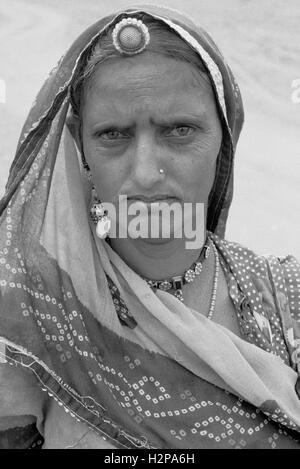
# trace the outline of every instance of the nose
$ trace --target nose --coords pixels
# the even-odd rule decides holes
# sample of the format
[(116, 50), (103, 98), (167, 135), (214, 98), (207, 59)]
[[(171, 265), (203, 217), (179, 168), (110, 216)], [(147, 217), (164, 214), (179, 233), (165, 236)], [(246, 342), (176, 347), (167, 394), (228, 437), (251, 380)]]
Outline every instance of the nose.
[(151, 189), (156, 183), (161, 182), (162, 176), (160, 170), (163, 165), (163, 161), (162, 150), (155, 140), (155, 136), (150, 133), (139, 136), (136, 140), (132, 158), (133, 159), (132, 166), (132, 176), (136, 185), (145, 190)]

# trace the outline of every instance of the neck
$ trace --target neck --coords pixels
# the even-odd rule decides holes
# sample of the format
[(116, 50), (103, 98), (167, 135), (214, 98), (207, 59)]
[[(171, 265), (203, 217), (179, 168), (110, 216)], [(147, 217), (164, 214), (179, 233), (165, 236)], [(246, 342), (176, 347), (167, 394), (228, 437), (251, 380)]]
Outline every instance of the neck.
[(148, 279), (162, 280), (177, 275), (181, 275), (198, 259), (202, 246), (198, 249), (186, 249), (184, 239), (174, 239), (166, 241), (162, 243), (155, 243), (140, 239), (116, 239), (111, 239), (111, 246), (132, 269), (140, 275)]

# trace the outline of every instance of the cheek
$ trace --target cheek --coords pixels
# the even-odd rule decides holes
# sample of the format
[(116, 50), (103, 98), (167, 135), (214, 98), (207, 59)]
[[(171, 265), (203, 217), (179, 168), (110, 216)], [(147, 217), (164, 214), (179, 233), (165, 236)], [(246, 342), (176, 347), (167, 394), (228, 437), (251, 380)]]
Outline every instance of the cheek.
[(205, 160), (198, 158), (198, 161), (193, 164), (187, 171), (184, 171), (184, 177), (181, 178), (181, 184), (184, 184), (186, 189), (185, 191), (187, 199), (196, 202), (204, 202), (206, 203), (214, 181), (215, 176), (216, 164), (216, 160)]
[(186, 188), (185, 192), (188, 199), (197, 202), (207, 202), (215, 177), (216, 169), (216, 164), (221, 145), (222, 136), (216, 135), (213, 138), (203, 139), (199, 142), (194, 144), (190, 153), (185, 159), (181, 169), (181, 182)]
[(85, 142), (84, 143), (84, 150), (85, 158), (90, 169), (93, 183), (95, 187), (98, 196), (102, 202), (113, 202), (114, 198), (122, 184), (124, 177), (125, 168), (123, 168), (119, 160), (104, 158), (97, 149)]
[(120, 164), (115, 168), (113, 164), (108, 165), (103, 163), (102, 165), (100, 161), (93, 169), (91, 167), (92, 177), (97, 193), (99, 197), (102, 202), (114, 202), (115, 197), (118, 193), (123, 181), (124, 177), (123, 178), (122, 168), (120, 168)]
[(98, 196), (102, 202), (112, 202), (114, 198), (115, 189), (117, 182), (114, 178), (112, 173), (101, 170), (94, 170), (96, 171), (91, 170), (92, 172), (92, 177), (95, 188)]

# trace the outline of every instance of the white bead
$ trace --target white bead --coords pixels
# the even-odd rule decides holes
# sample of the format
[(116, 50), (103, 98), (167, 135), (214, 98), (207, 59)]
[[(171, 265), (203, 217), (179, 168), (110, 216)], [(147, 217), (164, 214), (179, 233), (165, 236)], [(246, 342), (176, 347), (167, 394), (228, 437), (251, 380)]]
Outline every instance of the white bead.
[(98, 221), (98, 222), (96, 226), (96, 232), (97, 236), (101, 239), (104, 239), (108, 234), (110, 230), (111, 226), (111, 221), (109, 218), (105, 217)]

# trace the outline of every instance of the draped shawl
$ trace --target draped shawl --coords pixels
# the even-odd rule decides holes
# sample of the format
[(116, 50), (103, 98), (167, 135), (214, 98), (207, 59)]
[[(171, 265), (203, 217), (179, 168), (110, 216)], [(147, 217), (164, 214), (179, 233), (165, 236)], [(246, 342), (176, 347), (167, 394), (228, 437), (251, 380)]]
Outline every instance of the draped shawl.
[[(97, 21), (76, 40), (51, 73), (38, 95), (23, 128), (0, 209), (0, 359), (3, 367), (14, 366), (25, 371), (39, 386), (67, 412), (97, 435), (104, 436), (117, 447), (171, 448), (182, 447), (219, 447), (251, 445), (276, 445), (275, 434), (292, 446), (297, 439), (300, 422), (300, 407), (296, 390), (298, 370), (297, 304), (291, 314), (287, 288), (292, 286), (299, 267), (291, 257), (284, 266), (275, 258), (270, 262), (223, 240), (228, 211), (232, 197), (234, 153), (243, 121), (243, 109), (239, 88), (221, 53), (207, 33), (187, 18), (171, 10), (147, 6), (137, 9), (131, 8)], [(223, 128), (223, 140), (217, 164), (215, 181), (209, 200), (207, 227), (218, 250), (229, 284), (231, 297), (244, 330), (245, 340), (186, 306), (170, 294), (162, 291), (153, 292), (143, 280), (122, 261), (108, 244), (96, 237), (88, 215), (90, 185), (83, 176), (78, 152), (67, 125), (70, 108), (70, 89), (77, 72), (95, 44), (108, 27), (136, 12), (147, 13), (173, 30), (199, 54), (211, 80)], [(286, 278), (291, 270), (293, 277), (285, 283), (278, 278), (282, 268)], [(3, 410), (0, 393), (0, 415), (9, 415), (9, 409)]]

